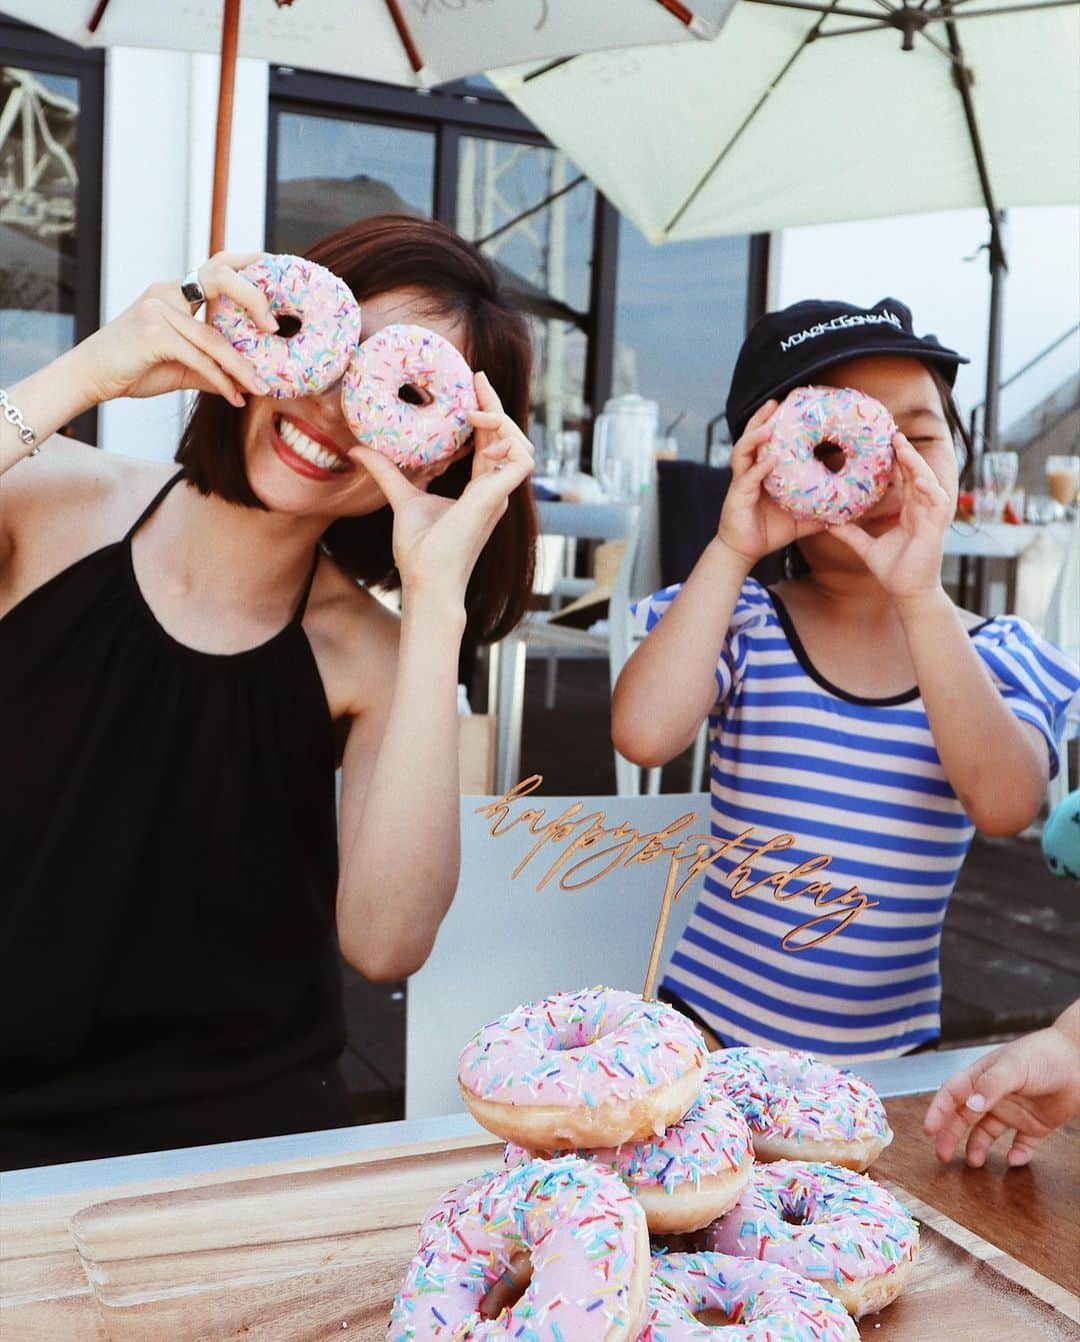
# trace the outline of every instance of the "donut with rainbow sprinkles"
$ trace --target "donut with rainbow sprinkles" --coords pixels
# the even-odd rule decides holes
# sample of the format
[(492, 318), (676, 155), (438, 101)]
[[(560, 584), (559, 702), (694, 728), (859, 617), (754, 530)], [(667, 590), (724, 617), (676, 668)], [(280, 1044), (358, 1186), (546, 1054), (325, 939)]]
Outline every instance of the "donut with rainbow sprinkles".
[(712, 1252), (657, 1255), (654, 1260), (646, 1323), (639, 1342), (711, 1342), (720, 1327), (725, 1342), (858, 1342), (859, 1333), (845, 1309), (819, 1286), (782, 1267)]
[[(686, 1115), (662, 1135), (610, 1148), (580, 1149), (574, 1154), (608, 1165), (621, 1177), (644, 1208), (651, 1234), (682, 1234), (704, 1228), (732, 1206), (750, 1182), (753, 1169), (753, 1149), (748, 1126), (732, 1102), (713, 1084), (708, 1067), (700, 1095)], [(512, 1143), (507, 1146), (505, 1157), (508, 1167), (515, 1167), (531, 1158), (531, 1153)]]
[(570, 1156), (557, 1161), (531, 1161), (510, 1172), (479, 1176), (452, 1190), (430, 1211), (420, 1227), (420, 1244), (393, 1304), (388, 1333), (389, 1342), (464, 1342), (464, 1338), (493, 1342), (636, 1342), (644, 1319), (651, 1257), (644, 1214), (625, 1186), (609, 1169)]
[(894, 1138), (884, 1107), (875, 1091), (857, 1075), (820, 1061), (809, 1053), (739, 1046), (710, 1054), (711, 1075), (748, 1121), (758, 1161), (798, 1159), (830, 1162), (857, 1171), (865, 1171)]
[(484, 1128), (531, 1151), (551, 1151), (568, 1147), (611, 1147), (662, 1133), (682, 1118), (698, 1098), (705, 1072), (706, 1048), (699, 1029), (677, 1011), (624, 990), (596, 988), (572, 993), (561, 993), (521, 1006), (481, 1028), (463, 1049), (458, 1062), (458, 1085), (466, 1107)]
[(773, 461), (773, 469), (764, 481), (764, 489), (779, 505), (800, 520), (820, 520), (832, 525), (855, 520), (882, 498), (888, 486), (894, 463), (893, 437), (897, 430), (890, 412), (876, 400), (851, 388), (797, 387), (785, 399), (772, 418), (772, 435), (761, 451)]
[(733, 1208), (706, 1232), (706, 1244), (710, 1250), (757, 1258), (785, 1267), (825, 1287), (857, 1318), (881, 1310), (896, 1297), (908, 1281), (918, 1256), (919, 1236), (917, 1224), (893, 1195), (865, 1175), (820, 1162), (779, 1161), (758, 1166), (750, 1185)]

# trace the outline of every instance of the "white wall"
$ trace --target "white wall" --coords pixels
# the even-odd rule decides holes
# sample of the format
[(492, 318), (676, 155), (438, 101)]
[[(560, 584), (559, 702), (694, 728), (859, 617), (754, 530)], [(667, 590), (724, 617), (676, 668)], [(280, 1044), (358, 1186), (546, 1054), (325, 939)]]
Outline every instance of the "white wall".
[[(110, 320), (131, 303), (151, 282), (181, 276), (207, 256), (219, 61), (214, 57), (113, 47), (107, 57), (103, 179), (102, 322)], [(225, 249), (258, 250), (264, 245), (268, 110), (268, 67), (260, 61), (240, 60), (237, 71)], [(113, 402), (101, 408), (99, 442), (109, 451), (167, 460), (172, 457), (182, 422), (183, 398), (179, 395)]]
[[(771, 303), (781, 306), (809, 297), (837, 297), (868, 305), (889, 294), (911, 306), (917, 332), (933, 332), (946, 344), (970, 356), (972, 363), (961, 369), (957, 384), (958, 397), (965, 410), (982, 401), (985, 392), (989, 281), (986, 251), (977, 250), (988, 240), (989, 230), (985, 212), (972, 210), (785, 230), (779, 239), (779, 257), (772, 280)], [(1080, 319), (1080, 209), (1058, 207), (1009, 210), (1004, 241), (1010, 269), (1005, 284), (1002, 374), (1004, 379)], [(1003, 394), (1001, 420), (1003, 429), (1060, 384), (1080, 366), (1080, 335)]]

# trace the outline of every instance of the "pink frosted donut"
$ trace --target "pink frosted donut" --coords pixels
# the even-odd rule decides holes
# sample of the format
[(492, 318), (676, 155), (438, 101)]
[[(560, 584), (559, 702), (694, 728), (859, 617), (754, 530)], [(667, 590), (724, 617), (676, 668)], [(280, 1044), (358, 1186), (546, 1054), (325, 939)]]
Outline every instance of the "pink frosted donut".
[(881, 1310), (899, 1294), (911, 1275), (918, 1253), (919, 1237), (917, 1224), (889, 1192), (865, 1175), (824, 1163), (781, 1161), (758, 1166), (751, 1183), (735, 1206), (705, 1233), (709, 1250), (758, 1258), (780, 1265), (826, 1287), (855, 1318)]
[(883, 1105), (874, 1090), (858, 1076), (820, 1061), (804, 1052), (743, 1047), (720, 1050), (710, 1056), (710, 1075), (741, 1112), (749, 1125), (758, 1161), (785, 1159), (825, 1160), (858, 1171), (867, 1169), (894, 1137)]
[(772, 419), (772, 436), (764, 448), (775, 463), (763, 486), (782, 507), (800, 520), (819, 520), (834, 524), (851, 521), (866, 512), (884, 495), (892, 473), (894, 457), (892, 439), (897, 429), (889, 411), (877, 401), (851, 388), (798, 387), (788, 395)]
[(342, 394), (343, 409), (353, 434), (362, 445), (374, 448), (402, 466), (422, 466), (450, 456), (466, 441), (473, 429), (464, 412), (478, 408), (472, 373), (462, 354), (447, 340), (422, 326), (394, 324), (383, 328), (363, 342), (346, 371)]
[[(707, 1070), (700, 1095), (683, 1119), (657, 1139), (577, 1152), (579, 1156), (609, 1165), (622, 1178), (643, 1207), (652, 1234), (681, 1234), (703, 1228), (732, 1206), (750, 1181), (753, 1167), (753, 1150), (747, 1125), (732, 1103), (712, 1084)], [(506, 1164), (512, 1168), (532, 1158), (530, 1152), (512, 1143), (506, 1147)]]
[(420, 1245), (394, 1302), (387, 1335), (389, 1342), (527, 1339), (538, 1342), (635, 1342), (644, 1318), (651, 1258), (644, 1214), (620, 1180), (606, 1168), (568, 1157), (555, 1161), (533, 1161), (513, 1171), (472, 1179), (442, 1198), (420, 1226)]
[(674, 1009), (621, 990), (597, 988), (575, 993), (563, 993), (520, 1007), (481, 1028), (460, 1054), (458, 1069), (459, 1088), (467, 1108), (484, 1128), (533, 1151), (549, 1151), (563, 1147), (612, 1147), (655, 1134), (680, 1120), (699, 1096), (707, 1053), (699, 1029)]
[(360, 340), (361, 320), (359, 305), (346, 284), (326, 268), (298, 256), (267, 254), (238, 272), (262, 291), (280, 324), (285, 317), (301, 323), (295, 334), (285, 336), (260, 330), (240, 305), (228, 297), (221, 297), (213, 304), (212, 323), (252, 365), (270, 388), (270, 395), (279, 398), (292, 398), (321, 393), (341, 378)]
[(716, 1253), (658, 1254), (654, 1259), (645, 1326), (640, 1334), (640, 1342), (707, 1342), (719, 1336), (716, 1325), (721, 1327), (725, 1342), (858, 1342), (859, 1332), (841, 1305), (819, 1286), (781, 1267)]

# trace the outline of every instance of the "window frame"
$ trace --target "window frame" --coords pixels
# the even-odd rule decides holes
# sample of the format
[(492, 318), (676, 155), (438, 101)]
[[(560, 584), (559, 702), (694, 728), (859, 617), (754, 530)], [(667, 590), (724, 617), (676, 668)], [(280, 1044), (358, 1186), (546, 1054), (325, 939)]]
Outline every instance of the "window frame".
[[(461, 137), (467, 134), (549, 148), (552, 143), (500, 93), (459, 81), (426, 91), (280, 66), (270, 66), (266, 212), (267, 228), (276, 216), (278, 120), (283, 111), (431, 131), (435, 138), (433, 216), (451, 226), (455, 224)], [(614, 373), (619, 224), (620, 214), (597, 188), (593, 228), (593, 245), (589, 305), (582, 324), (587, 342), (583, 393), (590, 412), (588, 439), (583, 445), (585, 465), (591, 462), (591, 427), (611, 393)], [(746, 330), (765, 311), (769, 257), (769, 234), (754, 234), (747, 238), (747, 271)]]
[[(105, 52), (98, 50), (87, 50), (15, 20), (0, 15), (0, 60), (4, 64), (77, 79), (79, 83), (79, 122), (76, 158), (79, 192), (75, 236), (76, 255), (75, 318), (74, 340), (77, 345), (100, 326), (105, 75)], [(98, 414), (96, 406), (73, 421), (72, 429), (78, 440), (97, 445)]]

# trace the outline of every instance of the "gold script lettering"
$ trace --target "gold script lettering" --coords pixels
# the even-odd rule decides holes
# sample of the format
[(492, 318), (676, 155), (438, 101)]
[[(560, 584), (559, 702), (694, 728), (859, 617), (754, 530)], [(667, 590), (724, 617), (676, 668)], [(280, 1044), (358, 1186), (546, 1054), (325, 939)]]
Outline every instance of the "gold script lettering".
[[(861, 912), (878, 904), (853, 886), (843, 893), (832, 894), (832, 882), (817, 880), (791, 889), (792, 883), (829, 868), (833, 858), (823, 854), (753, 880), (753, 864), (769, 854), (782, 852), (796, 845), (797, 837), (789, 832), (758, 839), (753, 825), (731, 838), (718, 840), (712, 835), (684, 833), (697, 817), (692, 812), (679, 816), (660, 829), (643, 834), (626, 821), (607, 826), (605, 811), (587, 812), (584, 802), (575, 802), (550, 821), (545, 808), (527, 807), (511, 817), (512, 805), (536, 792), (543, 782), (540, 774), (524, 779), (498, 799), (478, 808), (476, 813), (490, 820), (489, 835), (498, 838), (522, 824), (536, 840), (510, 874), (514, 880), (548, 847), (550, 864), (541, 868), (535, 888), (538, 892), (554, 881), (565, 892), (579, 891), (621, 868), (647, 864), (668, 858), (663, 900), (644, 995), (650, 995), (669, 910), (698, 876), (724, 856), (741, 850), (745, 853), (724, 877), (733, 901), (767, 888), (777, 903), (808, 896), (819, 913), (785, 933), (778, 944), (793, 955), (820, 945), (849, 925)], [(805, 934), (822, 927), (821, 934), (807, 938)]]

